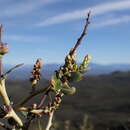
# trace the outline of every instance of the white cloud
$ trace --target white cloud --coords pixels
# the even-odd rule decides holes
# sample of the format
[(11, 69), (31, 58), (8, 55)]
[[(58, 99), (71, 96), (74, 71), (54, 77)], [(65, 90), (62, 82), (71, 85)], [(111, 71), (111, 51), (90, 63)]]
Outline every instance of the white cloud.
[(25, 0), (21, 1), (17, 3), (13, 3), (13, 2), (9, 5), (4, 5), (6, 6), (2, 8), (1, 6), (0, 11), (1, 12), (0, 16), (5, 16), (3, 17), (9, 16), (7, 17), (17, 16), (19, 15), (28, 13), (36, 9), (40, 8), (40, 7), (45, 5), (48, 4), (54, 3), (60, 1), (58, 0), (27, 0), (29, 1), (27, 1)]
[(93, 25), (94, 29), (96, 27), (99, 28), (97, 27), (102, 27), (106, 26), (113, 25), (121, 23), (130, 22), (130, 16), (124, 16), (117, 18), (113, 18), (102, 21), (94, 24)]
[(77, 10), (70, 12), (61, 14), (61, 15), (54, 16), (47, 19), (36, 24), (36, 26), (40, 26), (39, 27), (43, 26), (47, 26), (53, 24), (61, 23), (67, 21), (69, 21), (82, 18), (82, 17), (86, 17), (86, 15), (90, 9), (92, 11), (92, 15), (102, 15), (100, 14), (108, 13), (114, 11), (120, 11), (128, 9), (130, 9), (130, 0), (122, 0), (115, 2), (111, 2), (98, 5), (88, 8), (81, 10)]
[(8, 35), (8, 37), (5, 37), (6, 40), (17, 41), (21, 43), (22, 42), (28, 42), (31, 43), (29, 42), (36, 43), (47, 42), (47, 40), (48, 38), (44, 36), (32, 36), (18, 35)]

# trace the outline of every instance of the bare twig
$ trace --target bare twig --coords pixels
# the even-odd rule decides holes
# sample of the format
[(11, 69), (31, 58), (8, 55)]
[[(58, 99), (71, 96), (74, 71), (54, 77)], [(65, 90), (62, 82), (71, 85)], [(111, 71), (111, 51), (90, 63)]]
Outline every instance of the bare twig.
[(4, 77), (14, 70), (15, 69), (22, 66), (23, 64), (24, 66), (23, 62), (22, 64), (19, 64), (10, 69), (1, 76)]
[(78, 39), (74, 47), (74, 49), (73, 47), (70, 53), (73, 54), (79, 45), (80, 45), (83, 38), (86, 34), (87, 32), (87, 28), (90, 23), (89, 18), (90, 20), (90, 15), (91, 11), (90, 10), (86, 19), (86, 24), (85, 25), (82, 33)]
[(21, 103), (16, 105), (15, 107), (14, 105), (14, 109), (18, 109), (17, 108), (22, 106), (32, 99), (33, 97), (44, 92), (48, 91), (50, 88), (50, 84), (49, 86), (42, 88), (41, 88), (37, 90), (33, 93), (30, 94), (32, 95), (27, 96)]
[(52, 98), (51, 93), (48, 93), (48, 95), (50, 99), (51, 103), (52, 102)]
[(6, 90), (5, 83), (5, 79), (3, 78), (4, 79), (0, 79), (0, 96), (2, 97), (3, 105), (4, 103), (7, 108), (7, 113), (5, 117), (7, 118), (11, 118), (12, 117), (21, 127), (23, 124), (21, 120), (15, 112), (10, 104), (10, 101)]
[(45, 101), (48, 94), (46, 94), (48, 93), (44, 94), (41, 100), (39, 105), (38, 106), (39, 109), (43, 104)]
[(49, 116), (48, 122), (46, 127), (45, 130), (49, 130), (50, 129), (52, 125), (52, 121), (54, 113), (54, 111), (52, 111)]

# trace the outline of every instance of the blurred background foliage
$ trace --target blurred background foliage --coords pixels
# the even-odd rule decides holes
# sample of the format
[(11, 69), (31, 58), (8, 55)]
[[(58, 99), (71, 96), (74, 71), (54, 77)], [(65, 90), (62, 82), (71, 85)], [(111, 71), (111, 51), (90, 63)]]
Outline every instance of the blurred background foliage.
[[(54, 125), (52, 126), (52, 130), (118, 130), (129, 130), (130, 128), (130, 71), (128, 72), (123, 72), (118, 71), (108, 74), (94, 76), (94, 75), (85, 76), (82, 81), (76, 83), (77, 88), (77, 93), (74, 95), (65, 96), (63, 100), (62, 104), (59, 108), (55, 113), (55, 116), (53, 121)], [(31, 88), (30, 84), (28, 80), (8, 80), (7, 83), (7, 90), (11, 99), (15, 103), (20, 100), (27, 95)], [(32, 124), (31, 125), (30, 130), (44, 130), (45, 119), (41, 118), (43, 119), (34, 120)], [(39, 87), (43, 87), (43, 85), (46, 85), (50, 82), (46, 79), (42, 79), (39, 84)], [(35, 98), (29, 102), (30, 104), (35, 102), (38, 101), (41, 95), (39, 97)]]

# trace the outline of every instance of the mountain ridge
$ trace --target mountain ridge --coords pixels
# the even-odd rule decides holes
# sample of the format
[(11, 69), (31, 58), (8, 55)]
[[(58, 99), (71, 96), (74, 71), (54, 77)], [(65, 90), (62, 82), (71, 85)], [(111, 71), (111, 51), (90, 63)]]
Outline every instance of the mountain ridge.
[[(124, 71), (122, 72), (129, 71), (130, 69), (130, 64), (111, 64), (105, 65), (93, 63), (92, 62), (89, 66), (89, 71), (86, 73), (89, 75), (93, 75), (108, 74), (115, 71)], [(9, 78), (13, 79), (12, 78), (17, 80), (18, 79), (26, 79), (30, 77), (31, 76), (31, 72), (33, 67), (33, 65), (24, 65), (16, 69), (12, 72), (11, 73), (10, 75), (9, 73)], [(54, 63), (52, 64), (47, 64), (43, 65), (41, 72), (42, 70), (42, 77), (45, 78), (49, 79), (58, 68), (64, 64), (58, 64)], [(5, 72), (6, 71), (12, 67), (14, 66), (12, 65), (7, 64), (4, 68), (5, 68)]]

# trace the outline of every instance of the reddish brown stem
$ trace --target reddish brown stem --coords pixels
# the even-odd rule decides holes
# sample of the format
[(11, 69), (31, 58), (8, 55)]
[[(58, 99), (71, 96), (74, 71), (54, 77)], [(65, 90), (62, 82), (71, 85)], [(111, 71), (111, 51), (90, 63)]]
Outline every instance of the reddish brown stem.
[(22, 106), (32, 99), (33, 97), (44, 92), (47, 92), (50, 88), (50, 86), (48, 86), (37, 90), (33, 93), (25, 98), (21, 103), (16, 105), (15, 107), (14, 105), (14, 109), (18, 109), (17, 108)]
[(39, 109), (43, 104), (45, 101), (48, 94), (44, 94), (41, 100), (39, 105), (38, 106)]
[(77, 48), (81, 43), (82, 40), (85, 35), (86, 35), (88, 26), (90, 23), (89, 18), (90, 20), (90, 14), (91, 12), (89, 10), (88, 17), (86, 19), (86, 23), (84, 27), (83, 31), (81, 35), (78, 39), (73, 49), (70, 53), (73, 54)]

